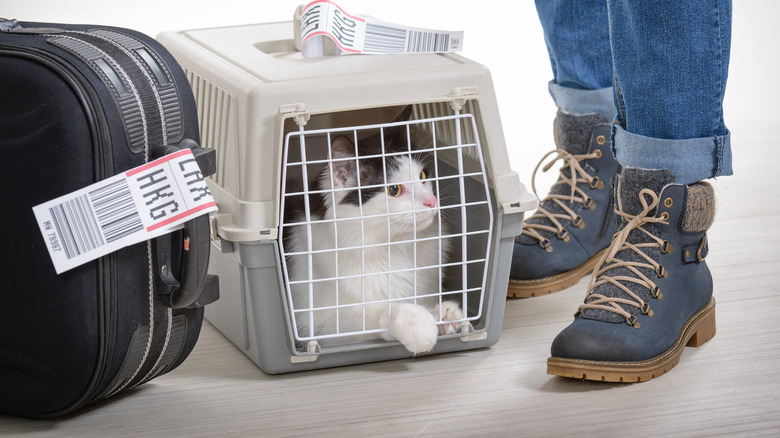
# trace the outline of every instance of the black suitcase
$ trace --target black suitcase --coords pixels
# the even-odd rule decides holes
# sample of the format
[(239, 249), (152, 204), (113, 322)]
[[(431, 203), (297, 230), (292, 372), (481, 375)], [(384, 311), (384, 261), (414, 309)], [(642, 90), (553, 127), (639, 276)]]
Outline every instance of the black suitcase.
[(202, 326), (203, 306), (218, 298), (218, 278), (206, 274), (210, 248), (208, 216), (201, 216), (186, 223), (183, 229), (146, 242), (137, 243), (57, 275), (34, 217), (32, 207), (180, 149), (191, 148), (203, 175), (212, 174), (216, 168), (214, 151), (199, 147), (196, 106), (188, 81), (173, 57), (154, 40), (135, 31), (99, 26), (28, 23), (0, 19), (0, 199), (3, 235), (0, 269), (0, 413), (34, 417), (56, 417), (148, 381), (177, 367), (193, 349)]

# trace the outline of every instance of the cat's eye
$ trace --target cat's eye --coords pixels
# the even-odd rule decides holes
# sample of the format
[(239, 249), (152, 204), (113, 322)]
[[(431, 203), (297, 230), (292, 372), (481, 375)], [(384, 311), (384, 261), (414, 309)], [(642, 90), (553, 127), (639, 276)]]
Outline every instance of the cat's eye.
[(421, 170), (420, 175), (420, 180), (425, 180), (427, 177), (427, 175), (425, 171), (423, 170)]
[(401, 193), (401, 187), (398, 185), (390, 185), (392, 186), (388, 186), (387, 191), (388, 194), (392, 197), (398, 197)]

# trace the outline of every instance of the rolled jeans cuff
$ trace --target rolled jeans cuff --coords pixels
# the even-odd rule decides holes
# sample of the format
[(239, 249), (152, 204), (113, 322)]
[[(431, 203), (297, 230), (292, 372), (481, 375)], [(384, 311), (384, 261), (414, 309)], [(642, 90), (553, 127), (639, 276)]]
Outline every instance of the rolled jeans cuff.
[(678, 184), (690, 184), (710, 178), (729, 175), (733, 175), (730, 133), (722, 136), (677, 140), (652, 138), (630, 133), (625, 130), (617, 124), (613, 124), (613, 147), (617, 161), (624, 167), (630, 167), (648, 169), (667, 169), (674, 172)]
[(597, 113), (603, 115), (606, 119), (610, 121), (614, 120), (617, 113), (614, 102), (614, 97), (612, 87), (593, 90), (576, 89), (562, 86), (550, 80), (548, 87), (550, 93), (557, 107), (570, 114), (580, 115)]

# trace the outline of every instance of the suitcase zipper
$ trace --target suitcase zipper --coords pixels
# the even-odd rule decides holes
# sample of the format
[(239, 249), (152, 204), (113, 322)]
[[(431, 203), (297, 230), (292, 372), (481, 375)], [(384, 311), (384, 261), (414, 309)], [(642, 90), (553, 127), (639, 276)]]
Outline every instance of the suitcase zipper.
[[(147, 46), (136, 39), (108, 30), (101, 30), (93, 32), (84, 32), (68, 31), (53, 38), (72, 38), (92, 47), (103, 54), (103, 59), (112, 65), (101, 67), (102, 71), (115, 86), (117, 81), (121, 81), (121, 77), (112, 78), (112, 74), (122, 76), (130, 87), (139, 109), (138, 115), (143, 121), (143, 149), (146, 162), (150, 159), (151, 147), (165, 144), (169, 136), (166, 127), (169, 114), (163, 103), (162, 91), (155, 82), (155, 77), (161, 84), (168, 79), (151, 56)], [(161, 316), (165, 325), (163, 344), (156, 358), (150, 356), (152, 345), (160, 328), (155, 328), (155, 307), (156, 294), (153, 276), (154, 270), (151, 243), (147, 242), (147, 249), (149, 268), (149, 330), (145, 350), (141, 359), (129, 377), (116, 376), (121, 380), (109, 384), (106, 391), (96, 398), (107, 397), (130, 387), (136, 386), (147, 381), (155, 376), (168, 348), (172, 330), (173, 317), (171, 308), (165, 307)], [(121, 39), (126, 39), (125, 43), (129, 45), (142, 44), (140, 48), (136, 47), (134, 53), (122, 43)], [(136, 76), (138, 81), (131, 80), (131, 71), (136, 71)], [(178, 93), (174, 88), (174, 100), (178, 103)], [(141, 375), (142, 369), (149, 364), (148, 371)], [(120, 96), (114, 93), (115, 101), (120, 102)], [(149, 89), (154, 97), (147, 97)], [(116, 58), (110, 54), (117, 51)], [(124, 63), (117, 58), (125, 58)]]

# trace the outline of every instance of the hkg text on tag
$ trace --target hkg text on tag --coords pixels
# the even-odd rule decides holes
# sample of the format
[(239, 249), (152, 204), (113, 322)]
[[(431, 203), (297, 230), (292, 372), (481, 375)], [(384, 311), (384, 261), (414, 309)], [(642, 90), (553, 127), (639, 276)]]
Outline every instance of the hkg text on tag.
[(57, 272), (63, 272), (129, 245), (144, 241), (176, 230), (185, 222), (198, 216), (216, 211), (217, 207), (190, 149), (184, 149), (118, 175), (105, 179), (85, 188), (34, 207), (35, 215)]

